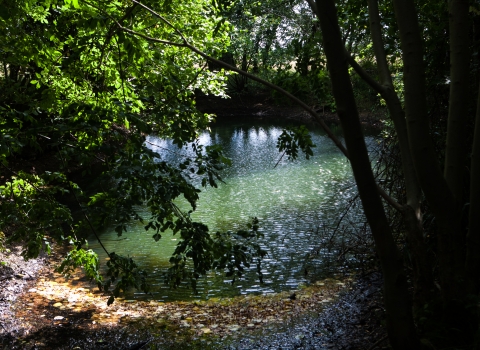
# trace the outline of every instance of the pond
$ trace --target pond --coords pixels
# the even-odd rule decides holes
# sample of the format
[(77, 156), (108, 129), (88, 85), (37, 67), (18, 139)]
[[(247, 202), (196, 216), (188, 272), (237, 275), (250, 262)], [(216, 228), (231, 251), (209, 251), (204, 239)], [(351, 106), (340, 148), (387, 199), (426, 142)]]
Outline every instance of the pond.
[[(202, 145), (221, 144), (228, 157), (232, 159), (232, 166), (221, 172), (225, 183), (219, 183), (218, 188), (202, 189), (197, 209), (192, 215), (192, 219), (207, 224), (211, 232), (244, 228), (253, 216), (260, 220), (260, 230), (265, 235), (261, 245), (268, 253), (263, 262), (264, 283), (260, 284), (253, 268), (232, 286), (229, 279), (215, 272), (198, 282), (199, 295), (193, 295), (187, 284), (175, 290), (169, 289), (164, 283), (164, 274), (169, 265), (168, 260), (177, 242), (178, 236), (166, 233), (158, 243), (154, 241), (150, 232), (145, 232), (143, 224), (131, 224), (121, 238), (112, 229), (102, 233), (101, 238), (107, 250), (133, 257), (138, 264), (149, 272), (152, 286), (152, 296), (135, 291), (127, 292), (126, 298), (141, 299), (152, 299), (164, 301), (200, 299), (223, 296), (232, 296), (249, 293), (269, 293), (295, 289), (324, 274), (327, 267), (328, 253), (314, 254), (320, 243), (320, 232), (325, 232), (336, 225), (343, 214), (346, 204), (357, 194), (349, 163), (320, 129), (311, 128), (312, 139), (316, 145), (313, 157), (307, 161), (303, 155), (294, 161), (282, 157), (275, 145), (284, 125), (251, 122), (223, 122), (212, 126), (210, 132), (204, 132), (199, 136)], [(187, 148), (179, 149), (169, 141), (150, 136), (147, 145), (160, 154), (162, 159), (173, 160), (182, 155), (188, 155), (191, 150)], [(99, 255), (103, 263), (107, 257), (94, 238), (90, 237), (89, 244)], [(363, 224), (363, 218), (358, 209), (348, 212), (350, 222)], [(374, 137), (367, 137), (367, 143), (374, 144)], [(179, 206), (187, 209), (186, 203), (178, 202)]]

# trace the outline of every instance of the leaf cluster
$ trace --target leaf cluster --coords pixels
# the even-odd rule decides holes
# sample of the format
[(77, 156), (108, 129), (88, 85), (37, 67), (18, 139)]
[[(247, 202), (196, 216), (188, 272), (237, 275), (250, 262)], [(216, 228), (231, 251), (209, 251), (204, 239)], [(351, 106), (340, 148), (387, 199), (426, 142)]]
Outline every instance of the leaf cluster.
[(307, 128), (303, 124), (299, 127), (293, 127), (283, 130), (282, 134), (278, 137), (277, 146), (280, 152), (284, 151), (284, 152), (288, 157), (288, 159), (295, 160), (298, 156), (299, 149), (305, 154), (306, 160), (313, 156), (313, 152), (312, 148), (316, 147), (312, 140)]
[[(122, 236), (131, 221), (144, 222), (146, 231), (153, 230), (152, 240), (159, 241), (164, 230), (172, 230), (182, 237), (172, 262), (175, 267), (192, 260), (194, 273), (186, 272), (196, 279), (212, 268), (220, 253), (211, 250), (223, 249), (210, 234), (206, 226), (191, 221), (175, 204), (175, 200), (184, 197), (194, 211), (201, 187), (215, 186), (221, 180), (221, 169), (230, 163), (218, 146), (201, 146), (196, 140), (199, 130), (206, 128), (212, 117), (195, 109), (195, 90), (209, 94), (224, 95), (225, 73), (207, 71), (204, 59), (178, 44), (182, 42), (173, 28), (129, 1), (12, 0), (0, 8), (0, 33), (4, 39), (0, 44), (0, 59), (3, 70), (0, 74), (0, 231), (9, 231), (9, 241), (25, 242), (24, 258), (36, 257), (42, 250), (49, 251), (51, 240), (70, 244), (71, 249), (58, 271), (68, 274), (75, 268), (83, 266), (89, 278), (94, 279), (105, 291), (113, 287), (112, 298), (130, 286), (148, 291), (145, 275), (131, 258), (108, 252), (107, 279), (103, 282), (97, 257), (86, 245), (84, 237), (108, 225), (114, 225), (118, 234)], [(176, 1), (146, 1), (145, 5), (155, 7), (172, 25), (179, 26), (194, 46), (206, 52), (221, 52), (228, 43), (228, 24), (218, 16), (220, 8), (204, 0), (196, 0), (187, 3)], [(149, 133), (172, 139), (175, 145), (182, 147), (190, 143), (193, 152), (179, 161), (171, 162), (147, 147), (146, 137)], [(119, 25), (162, 39), (170, 45), (157, 45), (119, 29)], [(237, 268), (248, 261), (249, 255), (236, 245), (231, 256), (238, 260), (231, 268)], [(139, 206), (147, 206), (151, 217), (142, 217), (138, 212)], [(228, 267), (226, 262), (218, 265), (218, 269)], [(222, 240), (228, 247), (226, 235)]]
[(172, 264), (166, 276), (167, 283), (173, 287), (178, 287), (182, 280), (189, 279), (193, 290), (196, 292), (196, 281), (210, 270), (226, 271), (226, 276), (232, 278), (232, 284), (238, 278), (242, 277), (246, 269), (250, 268), (252, 262), (256, 262), (256, 272), (262, 282), (261, 259), (267, 254), (260, 246), (259, 240), (264, 236), (259, 231), (259, 223), (257, 218), (252, 218), (251, 222), (247, 224), (247, 230), (240, 230), (236, 232), (217, 232), (212, 235), (208, 234), (208, 228), (203, 224), (187, 221), (183, 223), (180, 232), (181, 240), (178, 244), (170, 260)]

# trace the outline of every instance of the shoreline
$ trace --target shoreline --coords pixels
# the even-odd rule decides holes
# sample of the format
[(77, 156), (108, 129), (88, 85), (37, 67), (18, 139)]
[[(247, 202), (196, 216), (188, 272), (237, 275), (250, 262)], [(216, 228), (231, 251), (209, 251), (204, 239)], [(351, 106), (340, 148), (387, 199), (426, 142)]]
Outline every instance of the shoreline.
[[(385, 342), (386, 331), (380, 322), (385, 313), (381, 300), (381, 275), (375, 272), (356, 278), (348, 278), (344, 280), (330, 279), (319, 281), (310, 286), (296, 290), (264, 295), (245, 295), (229, 298), (213, 298), (207, 301), (169, 302), (127, 300), (120, 298), (107, 307), (107, 296), (99, 291), (95, 284), (91, 283), (84, 278), (80, 269), (68, 280), (52, 270), (60, 260), (61, 249), (56, 248), (50, 256), (24, 262), (32, 269), (16, 290), (17, 296), (9, 305), (8, 313), (3, 312), (0, 344), (7, 349), (130, 349), (133, 345), (148, 341), (166, 349), (182, 349), (191, 344), (203, 349), (203, 344), (209, 344), (207, 349), (223, 349), (226, 344), (236, 344), (236, 349), (263, 349), (266, 345), (278, 343), (281, 348), (292, 349), (301, 346), (307, 349), (355, 349), (369, 346), (378, 341)], [(17, 283), (17, 279), (5, 279), (1, 282)], [(15, 259), (22, 258), (12, 251)], [(18, 269), (28, 269), (20, 264)]]
[[(36, 261), (30, 260), (36, 267), (35, 275), (22, 285), (23, 289), (9, 305), (9, 319), (3, 318), (2, 323), (12, 320), (0, 335), (1, 343), (4, 348), (71, 349), (73, 343), (82, 344), (78, 349), (97, 349), (97, 345), (89, 347), (100, 332), (111, 347), (119, 332), (127, 331), (129, 345), (138, 341), (155, 338), (154, 334), (161, 334), (165, 339), (178, 336), (187, 342), (209, 339), (216, 340), (231, 336), (235, 336), (270, 328), (297, 316), (314, 311), (318, 313), (327, 305), (333, 303), (347, 287), (349, 282), (330, 279), (319, 281), (311, 286), (295, 290), (293, 299), (291, 291), (262, 295), (245, 295), (228, 298), (215, 298), (205, 301), (179, 301), (169, 302), (126, 300), (119, 297), (112, 305), (107, 306), (108, 296), (98, 290), (95, 284), (86, 280), (80, 268), (68, 279), (53, 271), (55, 265), (59, 263), (61, 249), (56, 249), (51, 256)], [(158, 338), (154, 342), (162, 344), (163, 340)], [(115, 345), (116, 350), (123, 346)], [(137, 329), (143, 330), (138, 334)]]
[[(270, 95), (265, 93), (254, 95), (234, 95), (229, 98), (224, 98), (206, 95), (196, 96), (197, 109), (202, 112), (216, 115), (216, 120), (221, 121), (231, 118), (239, 118), (269, 121), (291, 121), (308, 124), (318, 124), (311, 116), (300, 107), (292, 105), (280, 105), (276, 103)], [(363, 111), (359, 112), (360, 122), (365, 129), (376, 131), (380, 131), (383, 126), (382, 119), (386, 119), (386, 112), (383, 108), (375, 112), (371, 112)], [(340, 125), (340, 121), (337, 114), (325, 108), (320, 107), (317, 109), (324, 109), (320, 113), (323, 120), (329, 125)]]

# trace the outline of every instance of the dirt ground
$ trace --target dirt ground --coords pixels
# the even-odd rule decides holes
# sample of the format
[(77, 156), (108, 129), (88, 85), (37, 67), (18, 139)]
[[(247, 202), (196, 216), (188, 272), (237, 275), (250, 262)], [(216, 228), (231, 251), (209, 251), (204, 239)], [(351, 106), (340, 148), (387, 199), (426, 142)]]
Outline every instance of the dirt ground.
[(21, 322), (16, 316), (13, 307), (29, 286), (35, 283), (38, 273), (44, 266), (46, 259), (44, 256), (37, 259), (32, 259), (26, 262), (21, 255), (21, 246), (10, 246), (4, 251), (0, 253), (0, 313), (1, 317), (0, 322), (0, 335), (1, 343), (10, 341), (23, 335)]

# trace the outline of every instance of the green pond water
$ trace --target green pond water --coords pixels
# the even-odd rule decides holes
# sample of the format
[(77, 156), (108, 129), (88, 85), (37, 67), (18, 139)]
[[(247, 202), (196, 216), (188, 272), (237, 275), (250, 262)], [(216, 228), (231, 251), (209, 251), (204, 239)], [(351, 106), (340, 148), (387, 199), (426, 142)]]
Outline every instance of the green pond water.
[[(176, 245), (178, 237), (166, 232), (158, 243), (152, 239), (153, 233), (144, 231), (144, 224), (136, 223), (129, 226), (127, 231), (119, 238), (112, 228), (102, 233), (101, 238), (107, 250), (133, 257), (138, 264), (149, 272), (152, 286), (152, 296), (135, 291), (128, 291), (126, 298), (161, 300), (165, 301), (201, 299), (250, 293), (269, 293), (298, 288), (299, 284), (308, 284), (311, 279), (322, 275), (327, 267), (324, 263), (328, 258), (328, 253), (312, 254), (318, 247), (322, 238), (319, 232), (324, 233), (336, 225), (344, 210), (346, 204), (356, 193), (349, 163), (319, 128), (311, 130), (312, 139), (317, 146), (314, 150), (314, 156), (307, 161), (303, 156), (293, 162), (284, 157), (275, 168), (281, 154), (276, 147), (277, 140), (282, 131), (282, 125), (274, 124), (232, 122), (213, 125), (211, 131), (202, 133), (199, 141), (204, 145), (221, 144), (227, 156), (232, 159), (232, 166), (221, 172), (225, 183), (219, 183), (218, 188), (202, 189), (197, 209), (192, 215), (193, 220), (204, 222), (212, 232), (219, 230), (233, 230), (244, 227), (251, 217), (258, 217), (264, 238), (261, 244), (268, 253), (263, 262), (263, 274), (264, 284), (260, 284), (253, 268), (232, 286), (231, 281), (220, 274), (211, 274), (198, 282), (199, 295), (193, 295), (186, 282), (184, 287), (173, 290), (165, 286), (163, 275), (169, 265), (168, 260)], [(150, 136), (147, 141), (158, 146), (147, 145), (159, 153), (162, 159), (174, 161), (179, 157), (191, 155), (191, 148), (179, 149), (169, 141)], [(358, 209), (350, 212), (346, 220), (355, 225), (364, 223)], [(103, 263), (107, 257), (94, 238), (90, 237), (89, 244), (99, 255)], [(178, 206), (188, 209), (186, 203), (178, 202)], [(367, 143), (374, 144), (374, 137), (369, 137)], [(313, 255), (307, 262), (306, 255)], [(306, 267), (309, 273), (305, 274)]]

